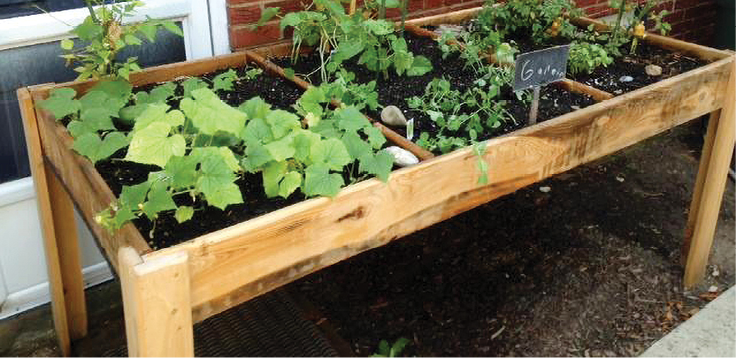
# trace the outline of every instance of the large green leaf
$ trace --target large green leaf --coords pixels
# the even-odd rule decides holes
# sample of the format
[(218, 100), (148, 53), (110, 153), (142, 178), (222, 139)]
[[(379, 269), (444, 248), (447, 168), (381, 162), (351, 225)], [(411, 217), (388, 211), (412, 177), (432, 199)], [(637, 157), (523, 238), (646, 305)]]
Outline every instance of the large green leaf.
[(300, 172), (292, 171), (285, 174), (283, 178), (279, 184), (279, 191), (278, 195), (284, 198), (288, 198), (293, 192), (301, 186), (302, 182), (302, 176)]
[(415, 56), (412, 63), (411, 67), (407, 71), (407, 76), (420, 76), (430, 72), (433, 68), (430, 60), (425, 57), (420, 55), (421, 56)]
[(48, 99), (39, 102), (40, 107), (50, 112), (58, 119), (62, 119), (68, 115), (77, 113), (81, 108), (81, 104), (79, 100), (74, 99), (76, 96), (76, 91), (70, 88), (61, 88), (52, 90)]
[(393, 167), (394, 159), (393, 155), (384, 150), (382, 150), (375, 155), (371, 154), (366, 155), (360, 158), (360, 171), (375, 175), (382, 181), (386, 182)]
[(248, 121), (248, 122), (240, 136), (244, 141), (246, 145), (249, 146), (267, 143), (273, 141), (273, 135), (270, 126), (266, 123), (264, 119), (260, 118), (256, 118)]
[(338, 127), (343, 130), (350, 132), (355, 132), (363, 128), (370, 127), (371, 125), (367, 118), (356, 108), (352, 106), (350, 106), (335, 112), (335, 118), (336, 118)]
[(200, 192), (204, 194), (205, 198), (209, 204), (223, 210), (229, 205), (234, 204), (242, 203), (243, 199), (239, 187), (234, 183), (237, 177), (233, 171), (233, 163), (234, 157), (229, 149), (223, 150), (219, 148), (203, 148), (208, 151), (202, 158), (200, 170), (201, 174), (196, 187)]
[(193, 217), (194, 211), (194, 209), (190, 206), (179, 206), (176, 210), (174, 216), (178, 223), (182, 223), (189, 220)]
[(273, 160), (280, 161), (293, 157), (295, 153), (294, 140), (294, 135), (288, 135), (276, 141), (266, 144), (265, 147), (268, 151), (270, 155)]
[(178, 134), (170, 136), (171, 127), (168, 123), (162, 122), (154, 122), (133, 134), (131, 142), (125, 159), (131, 161), (144, 164), (152, 164), (164, 167), (168, 161), (173, 156), (182, 156), (185, 154), (186, 144), (184, 137)]
[(194, 100), (185, 97), (181, 102), (180, 107), (196, 128), (203, 134), (212, 135), (220, 131), (229, 133), (239, 135), (245, 126), (246, 118), (245, 114), (221, 101), (215, 93), (206, 88), (202, 88), (191, 91)]
[(319, 195), (332, 197), (336, 195), (344, 184), (342, 176), (338, 174), (329, 172), (329, 165), (322, 163), (309, 166), (306, 170), (303, 188), (303, 192), (308, 196), (319, 196)]
[(186, 80), (181, 83), (182, 87), (184, 91), (184, 97), (191, 97), (193, 91), (198, 89), (209, 88), (206, 82), (199, 78), (194, 77)]
[(279, 185), (281, 180), (287, 172), (287, 162), (280, 162), (272, 161), (263, 168), (262, 175), (264, 188), (265, 192), (268, 197), (274, 197), (279, 195), (280, 187)]
[(197, 167), (199, 163), (199, 156), (191, 155), (187, 155), (185, 156), (172, 156), (168, 161), (164, 169), (167, 176), (171, 177), (171, 186), (175, 189), (186, 189), (195, 186), (197, 178)]
[(259, 97), (253, 97), (248, 100), (239, 106), (238, 109), (247, 114), (247, 119), (252, 120), (257, 118), (265, 120), (266, 116), (270, 113), (272, 106)]
[(270, 153), (263, 145), (259, 144), (252, 144), (247, 147), (246, 150), (244, 159), (242, 161), (242, 165), (245, 170), (252, 173), (257, 172), (258, 168), (269, 162), (273, 160)]
[(154, 181), (148, 194), (147, 200), (143, 205), (142, 210), (150, 220), (154, 220), (157, 216), (159, 212), (177, 209), (175, 202), (173, 201), (171, 193), (169, 192), (167, 183), (160, 181)]
[(382, 36), (390, 34), (394, 32), (394, 23), (384, 20), (374, 20), (370, 19), (364, 21), (364, 27), (373, 34), (377, 36)]
[(297, 134), (295, 135), (293, 145), (295, 150), (294, 157), (297, 160), (304, 163), (311, 164), (309, 160), (312, 149), (315, 144), (321, 141), (320, 135), (311, 131), (306, 130), (302, 130)]
[(85, 156), (95, 163), (100, 160), (108, 158), (118, 150), (125, 147), (128, 143), (127, 137), (123, 134), (119, 132), (112, 132), (105, 136), (105, 138), (101, 140), (99, 136), (95, 133), (88, 133), (81, 135), (74, 140), (73, 149), (79, 153)]
[(355, 132), (348, 132), (343, 136), (342, 141), (351, 157), (355, 159), (361, 158), (366, 155), (372, 155), (372, 149), (370, 145), (366, 142)]
[(386, 139), (382, 132), (377, 128), (372, 126), (363, 129), (363, 132), (366, 134), (368, 141), (374, 149), (378, 149), (382, 147), (386, 143)]
[(177, 127), (184, 124), (184, 116), (182, 112), (178, 110), (167, 112), (170, 108), (167, 104), (160, 103), (158, 104), (150, 104), (145, 109), (135, 120), (135, 124), (132, 133), (136, 133), (153, 123), (158, 122), (163, 122), (172, 127)]
[(328, 138), (330, 139), (320, 141), (314, 144), (312, 148), (310, 157), (314, 163), (326, 163), (331, 170), (341, 171), (343, 167), (352, 161), (351, 157), (342, 141), (336, 138)]
[(271, 127), (271, 132), (276, 140), (285, 136), (290, 132), (301, 128), (301, 125), (297, 116), (289, 112), (282, 110), (274, 110), (267, 116), (266, 121)]

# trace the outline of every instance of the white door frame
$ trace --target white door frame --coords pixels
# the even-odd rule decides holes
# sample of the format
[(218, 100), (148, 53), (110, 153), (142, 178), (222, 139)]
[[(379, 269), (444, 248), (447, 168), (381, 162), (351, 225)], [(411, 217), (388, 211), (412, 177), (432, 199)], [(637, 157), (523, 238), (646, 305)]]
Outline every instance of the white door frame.
[[(12, 212), (10, 222), (24, 222), (20, 219), (32, 220), (34, 234), (10, 239), (13, 247), (21, 247), (28, 252), (22, 254), (35, 258), (19, 265), (35, 265), (32, 270), (22, 267), (9, 267), (7, 261), (5, 267), (0, 262), (0, 319), (50, 301), (45, 265), (40, 225), (34, 205), (30, 205), (29, 201), (35, 200), (31, 177), (0, 185), (0, 209), (13, 207), (22, 209), (4, 210)], [(147, 15), (155, 19), (168, 19), (182, 22), (186, 55), (187, 60), (203, 58), (230, 52), (227, 24), (226, 0), (147, 0), (145, 6), (139, 8), (135, 16), (128, 20), (132, 22), (145, 20)], [(70, 37), (69, 31), (88, 16), (88, 9), (82, 8), (0, 20), (0, 51), (20, 47), (51, 42)], [(101, 258), (85, 225), (78, 220), (85, 283), (91, 285), (102, 282), (112, 277), (105, 262)]]

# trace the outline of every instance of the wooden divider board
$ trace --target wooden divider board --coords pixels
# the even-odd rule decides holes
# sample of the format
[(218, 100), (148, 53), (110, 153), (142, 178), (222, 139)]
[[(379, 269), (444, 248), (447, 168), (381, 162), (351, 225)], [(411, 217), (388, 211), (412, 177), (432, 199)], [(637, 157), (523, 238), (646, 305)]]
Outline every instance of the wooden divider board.
[(598, 104), (489, 141), (484, 159), (489, 166), (489, 185), (478, 186), (477, 158), (469, 147), (393, 173), (387, 185), (374, 179), (345, 188), (337, 197), (312, 199), (260, 217), (145, 256), (155, 258), (185, 251), (189, 256), (192, 292), (193, 319), (198, 321), (322, 268), (430, 225), (532, 183), (611, 153), (692, 119), (723, 107), (733, 56), (715, 63)]

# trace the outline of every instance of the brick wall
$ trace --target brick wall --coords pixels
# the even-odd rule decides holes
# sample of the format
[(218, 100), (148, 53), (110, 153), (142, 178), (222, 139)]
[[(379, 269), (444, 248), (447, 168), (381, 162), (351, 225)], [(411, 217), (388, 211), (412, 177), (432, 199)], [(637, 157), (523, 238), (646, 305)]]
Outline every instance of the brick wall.
[[(291, 35), (290, 29), (280, 30), (277, 19), (266, 24), (255, 31), (251, 29), (251, 25), (259, 19), (263, 9), (267, 7), (281, 7), (282, 13), (292, 11), (300, 11), (303, 7), (301, 0), (227, 0), (230, 41), (231, 47), (235, 50), (276, 42), (289, 39)], [(671, 35), (678, 38), (707, 45), (711, 43), (715, 29), (715, 0), (668, 0), (659, 7), (672, 13), (666, 18), (673, 28)], [(409, 18), (413, 18), (432, 15), (482, 5), (485, 0), (409, 0)], [(614, 14), (608, 7), (608, 0), (576, 0), (578, 6), (584, 9), (587, 15), (596, 18)], [(400, 12), (396, 9), (390, 9), (387, 13), (388, 17), (396, 18), (400, 16)]]
[[(705, 45), (712, 45), (715, 30), (716, 10), (716, 5), (715, 0), (668, 0), (662, 2), (655, 11), (667, 10), (671, 13), (664, 19), (672, 25), (672, 31), (667, 35), (680, 39)], [(576, 0), (578, 7), (583, 8), (588, 17), (597, 18), (615, 14), (608, 6), (608, 0)], [(637, 0), (641, 3), (645, 3), (647, 0)]]

